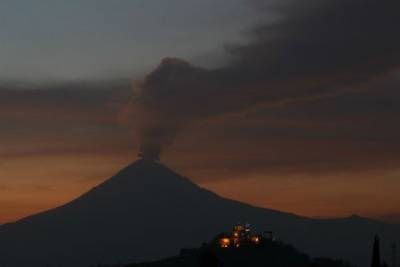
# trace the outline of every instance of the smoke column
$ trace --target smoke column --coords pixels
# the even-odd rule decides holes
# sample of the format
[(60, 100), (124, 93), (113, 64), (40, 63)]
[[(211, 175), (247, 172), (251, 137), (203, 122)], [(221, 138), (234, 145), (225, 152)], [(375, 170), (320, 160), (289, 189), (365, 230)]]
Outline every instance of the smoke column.
[(226, 113), (242, 111), (256, 106), (269, 105), (284, 101), (291, 102), (301, 99), (313, 98), (337, 93), (357, 87), (373, 78), (378, 78), (396, 69), (400, 58), (400, 36), (397, 32), (397, 25), (400, 25), (400, 17), (397, 12), (400, 8), (400, 1), (316, 0), (296, 1), (280, 1), (277, 9), (281, 17), (273, 23), (267, 23), (255, 26), (246, 45), (229, 45), (227, 49), (231, 57), (224, 67), (216, 69), (205, 69), (194, 66), (184, 60), (173, 58), (166, 58), (142, 81), (132, 102), (133, 109), (136, 115), (141, 141), (140, 156), (147, 159), (158, 160), (164, 146), (172, 143), (177, 133), (193, 121)]

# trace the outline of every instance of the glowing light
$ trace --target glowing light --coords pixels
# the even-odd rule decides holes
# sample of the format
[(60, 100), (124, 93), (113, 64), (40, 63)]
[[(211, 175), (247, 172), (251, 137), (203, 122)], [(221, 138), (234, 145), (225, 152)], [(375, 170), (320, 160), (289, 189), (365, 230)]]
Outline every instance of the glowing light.
[(251, 239), (255, 244), (259, 244), (260, 242), (260, 238), (258, 236), (253, 236)]
[(230, 246), (230, 239), (228, 238), (224, 238), (220, 239), (220, 245), (222, 248), (226, 248)]

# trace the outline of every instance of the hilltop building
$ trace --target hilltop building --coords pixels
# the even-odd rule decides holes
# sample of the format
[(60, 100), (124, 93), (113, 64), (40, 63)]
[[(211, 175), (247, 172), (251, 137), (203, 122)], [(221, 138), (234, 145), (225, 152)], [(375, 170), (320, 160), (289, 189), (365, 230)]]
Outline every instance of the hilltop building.
[(227, 234), (222, 234), (218, 239), (218, 243), (221, 248), (237, 247), (237, 248), (243, 245), (259, 245), (262, 241), (264, 238), (262, 235), (258, 234), (252, 234), (250, 224), (244, 224), (246, 225), (238, 224), (233, 226), (233, 228), (231, 233)]

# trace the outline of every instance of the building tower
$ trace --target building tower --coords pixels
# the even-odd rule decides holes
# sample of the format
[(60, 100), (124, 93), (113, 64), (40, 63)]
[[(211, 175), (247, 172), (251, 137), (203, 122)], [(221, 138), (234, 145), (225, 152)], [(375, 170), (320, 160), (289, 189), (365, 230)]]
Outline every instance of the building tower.
[(372, 256), (371, 267), (381, 267), (380, 252), (379, 238), (377, 234), (376, 233), (374, 241), (373, 246)]

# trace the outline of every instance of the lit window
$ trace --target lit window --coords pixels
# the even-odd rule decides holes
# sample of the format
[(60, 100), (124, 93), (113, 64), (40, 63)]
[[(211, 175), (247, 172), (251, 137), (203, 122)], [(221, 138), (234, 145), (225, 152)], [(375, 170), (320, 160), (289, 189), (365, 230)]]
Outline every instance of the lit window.
[(220, 239), (220, 245), (222, 248), (226, 248), (230, 246), (230, 239), (228, 238), (224, 238)]

